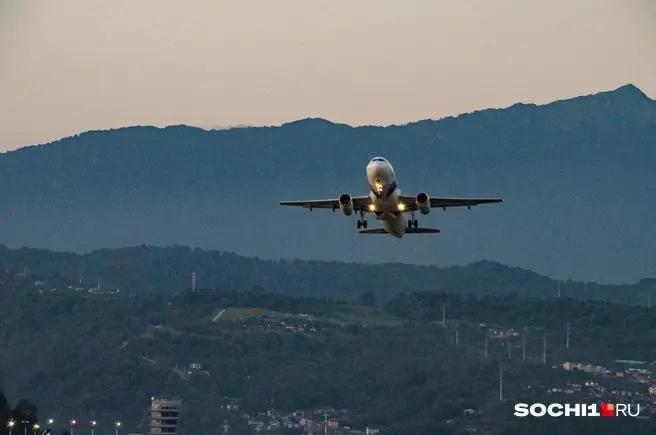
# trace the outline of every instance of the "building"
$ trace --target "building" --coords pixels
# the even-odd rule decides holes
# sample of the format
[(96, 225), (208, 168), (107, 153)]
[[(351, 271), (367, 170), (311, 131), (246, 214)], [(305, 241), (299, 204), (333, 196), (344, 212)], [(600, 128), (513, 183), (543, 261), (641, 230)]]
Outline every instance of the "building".
[(179, 418), (179, 411), (182, 404), (182, 401), (178, 399), (171, 399), (157, 398), (153, 397), (151, 400), (150, 413), (150, 428), (149, 435), (176, 435)]

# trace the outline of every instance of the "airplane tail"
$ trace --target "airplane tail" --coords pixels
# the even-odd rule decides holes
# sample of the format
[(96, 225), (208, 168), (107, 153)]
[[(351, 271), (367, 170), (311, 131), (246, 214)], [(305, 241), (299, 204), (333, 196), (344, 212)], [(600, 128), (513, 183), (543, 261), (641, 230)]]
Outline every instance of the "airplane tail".
[(411, 234), (430, 233), (440, 233), (440, 229), (424, 228), (410, 228), (406, 229), (406, 234)]
[(360, 230), (359, 233), (361, 234), (387, 234), (387, 233), (384, 229), (380, 228), (376, 229)]
[[(434, 233), (440, 233), (440, 229), (424, 228), (407, 228), (405, 234), (413, 234)], [(389, 234), (382, 228), (376, 228), (378, 229), (360, 230), (359, 233), (362, 234)]]

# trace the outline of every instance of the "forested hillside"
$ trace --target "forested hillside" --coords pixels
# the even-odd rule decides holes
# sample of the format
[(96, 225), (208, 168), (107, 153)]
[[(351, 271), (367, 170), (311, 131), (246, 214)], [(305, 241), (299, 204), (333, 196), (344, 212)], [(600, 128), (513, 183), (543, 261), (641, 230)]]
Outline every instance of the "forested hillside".
[[(326, 413), (345, 426), (380, 428), (384, 434), (428, 434), (455, 433), (475, 426), (482, 433), (518, 433), (553, 434), (555, 420), (526, 420), (511, 417), (515, 401), (599, 401), (594, 390), (583, 389), (575, 396), (552, 395), (549, 391), (592, 380), (608, 387), (603, 397), (613, 401), (611, 390), (630, 391), (646, 407), (648, 403), (647, 385), (634, 381), (629, 370), (624, 378), (611, 379), (561, 368), (563, 361), (587, 361), (625, 371), (617, 360), (654, 361), (655, 314), (652, 309), (570, 299), (527, 299), (519, 297), (459, 296), (432, 293), (402, 295), (380, 308), (328, 299), (288, 297), (255, 291), (243, 292), (213, 291), (188, 292), (175, 296), (143, 295), (108, 296), (31, 289), (3, 274), (0, 299), (0, 387), (14, 403), (26, 396), (38, 404), (38, 419), (55, 418), (55, 433), (61, 433), (70, 417), (84, 423), (95, 419), (104, 432), (119, 418), (128, 432), (146, 431), (146, 410), (151, 396), (182, 397), (181, 432), (212, 433), (227, 422), (236, 434), (252, 433), (251, 422), (293, 420), (296, 411), (320, 423)], [(631, 433), (653, 429), (653, 420), (622, 419), (621, 423), (576, 418), (557, 421), (559, 430), (569, 433)], [(504, 401), (497, 400), (499, 363), (505, 375)], [(565, 347), (565, 324), (569, 323), (572, 347)], [(542, 358), (543, 336), (548, 343), (545, 365)], [(281, 429), (271, 433), (298, 434), (301, 430)], [(446, 304), (445, 327), (441, 322), (441, 305)], [(643, 415), (650, 415), (650, 408), (643, 408)]]
[(559, 294), (584, 299), (606, 300), (624, 303), (649, 305), (651, 297), (656, 305), (656, 279), (644, 279), (637, 283), (622, 285), (604, 285), (590, 282), (558, 281), (534, 272), (489, 261), (481, 261), (464, 266), (445, 267), (423, 266), (393, 263), (379, 265), (333, 262), (290, 260), (273, 261), (246, 257), (220, 251), (193, 249), (181, 246), (165, 247), (140, 246), (127, 248), (98, 250), (84, 255), (25, 248), (13, 250), (0, 245), (0, 266), (49, 278), (62, 277), (86, 287), (98, 287), (107, 290), (115, 289), (135, 293), (149, 293), (172, 294), (191, 287), (192, 273), (196, 274), (197, 287), (233, 290), (250, 290), (255, 288), (288, 295), (323, 296), (355, 300), (364, 292), (373, 292), (380, 302), (403, 292), (421, 291), (500, 295), (515, 294), (524, 296), (549, 297)]

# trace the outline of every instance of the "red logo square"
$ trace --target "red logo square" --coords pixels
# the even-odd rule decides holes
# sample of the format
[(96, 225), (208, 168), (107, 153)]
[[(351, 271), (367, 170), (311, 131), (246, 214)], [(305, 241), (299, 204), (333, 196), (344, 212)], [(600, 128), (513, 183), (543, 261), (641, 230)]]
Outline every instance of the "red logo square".
[(610, 403), (602, 403), (601, 406), (601, 415), (605, 417), (614, 417), (615, 415), (615, 409), (614, 404)]

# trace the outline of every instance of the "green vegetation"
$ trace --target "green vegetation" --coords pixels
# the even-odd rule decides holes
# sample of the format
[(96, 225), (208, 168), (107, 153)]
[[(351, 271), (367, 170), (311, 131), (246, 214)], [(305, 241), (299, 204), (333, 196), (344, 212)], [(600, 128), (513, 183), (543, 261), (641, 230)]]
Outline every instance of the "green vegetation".
[[(0, 384), (11, 397), (35, 397), (40, 409), (62, 423), (72, 416), (85, 421), (93, 419), (108, 427), (115, 418), (123, 419), (127, 431), (145, 431), (147, 406), (151, 396), (172, 396), (184, 398), (183, 430), (213, 432), (226, 419), (238, 433), (247, 433), (242, 413), (252, 414), (272, 409), (285, 410), (331, 408), (347, 410), (342, 422), (356, 427), (377, 426), (389, 433), (451, 433), (475, 426), (483, 433), (554, 433), (556, 426), (563, 433), (613, 433), (617, 426), (598, 427), (598, 422), (581, 419), (554, 422), (517, 420), (512, 415), (512, 404), (517, 400), (565, 401), (573, 397), (546, 396), (546, 389), (586, 378), (581, 373), (552, 368), (567, 360), (611, 364), (614, 359), (656, 360), (656, 314), (647, 308), (576, 300), (417, 293), (398, 295), (382, 308), (321, 298), (294, 297), (261, 292), (197, 291), (172, 296), (146, 295), (103, 296), (64, 290), (51, 292), (35, 289), (6, 271), (0, 298)], [(521, 330), (527, 326), (527, 360), (521, 359), (520, 336), (489, 339), (487, 360), (482, 346), (490, 329)], [(624, 434), (654, 428), (650, 420), (624, 421), (621, 427)], [(500, 361), (505, 372), (507, 401), (498, 402), (497, 379)], [(646, 386), (614, 379), (618, 386), (646, 394)], [(240, 411), (229, 411), (218, 406), (227, 397), (238, 400)], [(573, 347), (564, 347), (564, 322), (571, 322)], [(543, 334), (548, 338), (547, 366), (540, 364)], [(441, 325), (441, 304), (446, 304), (446, 328)], [(579, 394), (575, 399), (595, 403), (600, 399)], [(201, 369), (190, 370), (190, 363), (201, 363)], [(457, 327), (460, 341), (454, 342)]]

